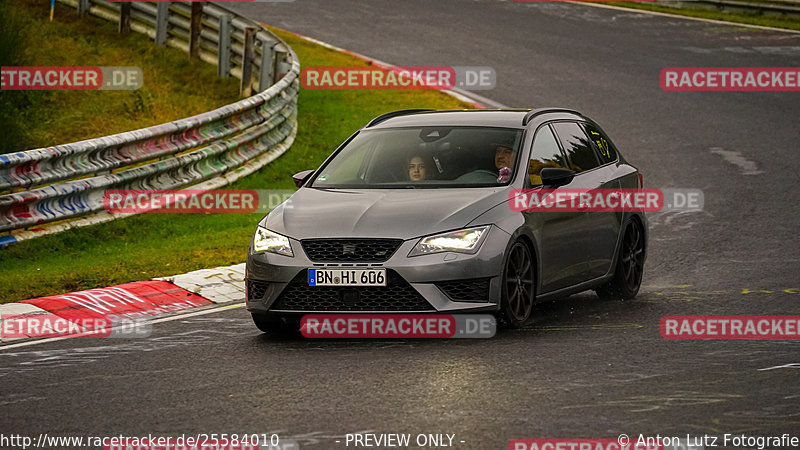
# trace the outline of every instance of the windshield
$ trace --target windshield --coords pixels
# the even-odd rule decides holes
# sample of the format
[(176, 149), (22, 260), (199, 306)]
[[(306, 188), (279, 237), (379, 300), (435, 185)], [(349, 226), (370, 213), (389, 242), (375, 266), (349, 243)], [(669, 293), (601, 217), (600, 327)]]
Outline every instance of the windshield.
[(474, 127), (418, 127), (371, 130), (362, 131), (339, 152), (314, 178), (311, 187), (322, 188), (424, 188), (447, 187), (482, 187), (506, 185), (510, 182), (518, 160), (522, 130), (514, 129)]

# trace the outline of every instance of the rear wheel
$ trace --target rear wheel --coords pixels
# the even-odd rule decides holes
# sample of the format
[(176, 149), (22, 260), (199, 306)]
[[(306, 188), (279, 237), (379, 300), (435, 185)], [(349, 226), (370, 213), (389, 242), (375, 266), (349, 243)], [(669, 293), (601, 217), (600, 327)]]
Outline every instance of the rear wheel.
[(599, 297), (604, 300), (613, 299), (632, 299), (637, 295), (642, 281), (644, 260), (644, 234), (637, 220), (631, 220), (627, 226), (618, 258), (613, 278), (606, 284), (596, 290)]
[(534, 275), (534, 265), (532, 256), (530, 251), (524, 243), (517, 241), (512, 246), (505, 261), (502, 282), (501, 318), (505, 325), (515, 328), (522, 326), (531, 318), (535, 296)]

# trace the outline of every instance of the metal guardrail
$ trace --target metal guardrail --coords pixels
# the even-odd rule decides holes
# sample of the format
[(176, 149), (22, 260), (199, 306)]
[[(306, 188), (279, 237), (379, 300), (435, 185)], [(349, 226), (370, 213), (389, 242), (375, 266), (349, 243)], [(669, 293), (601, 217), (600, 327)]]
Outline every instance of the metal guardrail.
[[(254, 171), (283, 153), (292, 144), (297, 128), (296, 114), (300, 64), (293, 50), (262, 26), (214, 4), (205, 4), (200, 57), (237, 77), (250, 70), (258, 74), (246, 88), (258, 87), (259, 94), (210, 112), (164, 124), (129, 132), (51, 147), (0, 155), (0, 234), (0, 245), (77, 226), (111, 220), (122, 215), (104, 213), (103, 194), (106, 189), (174, 189), (189, 186), (205, 188), (218, 187)], [(157, 42), (189, 51), (189, 3), (132, 3), (131, 29), (151, 36)], [(80, 11), (119, 22), (119, 4), (101, 0), (58, 0), (76, 7)], [(243, 67), (247, 28), (255, 28), (257, 45), (252, 63), (255, 70)], [(91, 218), (41, 227), (41, 225), (87, 215), (92, 214)]]

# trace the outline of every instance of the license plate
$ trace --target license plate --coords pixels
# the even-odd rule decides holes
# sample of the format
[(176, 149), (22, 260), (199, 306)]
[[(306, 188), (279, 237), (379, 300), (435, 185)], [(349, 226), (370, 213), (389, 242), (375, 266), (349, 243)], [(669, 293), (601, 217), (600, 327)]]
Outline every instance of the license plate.
[(386, 273), (385, 269), (308, 269), (308, 286), (386, 286)]

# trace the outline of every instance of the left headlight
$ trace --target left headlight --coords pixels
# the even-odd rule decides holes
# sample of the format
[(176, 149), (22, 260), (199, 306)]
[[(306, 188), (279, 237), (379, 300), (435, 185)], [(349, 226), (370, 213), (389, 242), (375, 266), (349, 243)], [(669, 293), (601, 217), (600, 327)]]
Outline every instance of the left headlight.
[(444, 252), (455, 252), (473, 254), (477, 251), (484, 239), (490, 227), (489, 225), (453, 231), (426, 237), (421, 240), (408, 255), (409, 257)]
[(273, 232), (263, 227), (258, 226), (254, 238), (254, 252), (260, 252), (265, 251), (291, 257), (293, 257), (293, 254), (289, 239), (282, 235)]

